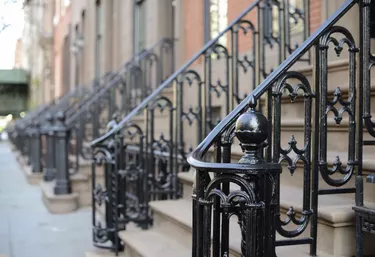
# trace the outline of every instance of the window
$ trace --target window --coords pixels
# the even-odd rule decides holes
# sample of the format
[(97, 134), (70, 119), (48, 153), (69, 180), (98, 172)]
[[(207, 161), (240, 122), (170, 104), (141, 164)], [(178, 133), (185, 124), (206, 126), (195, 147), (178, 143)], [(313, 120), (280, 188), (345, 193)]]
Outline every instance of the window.
[(70, 0), (61, 0), (61, 16), (64, 16), (66, 12), (66, 8), (70, 5)]
[[(80, 50), (80, 54), (79, 63), (80, 66), (78, 75), (79, 75), (78, 79), (79, 83), (83, 83), (85, 66), (85, 50), (83, 45)], [(83, 10), (81, 14), (81, 25), (80, 27), (81, 31), (80, 35), (84, 38), (85, 38), (85, 24), (86, 20), (85, 19), (85, 11)]]
[(370, 17), (370, 28), (371, 38), (375, 38), (375, 1), (373, 1), (371, 2)]
[(145, 49), (146, 45), (146, 16), (145, 1), (143, 0), (134, 0), (134, 9), (135, 7), (134, 14), (134, 36), (133, 49), (135, 55)]
[(98, 0), (96, 2), (96, 46), (95, 44), (96, 49), (96, 53), (95, 70), (96, 77), (99, 78), (100, 74), (100, 70), (101, 60), (100, 62), (101, 56), (101, 43), (102, 23), (101, 19), (102, 13), (102, 7), (101, 2), (102, 1)]
[[(278, 6), (274, 4), (272, 6), (272, 16), (265, 14), (266, 19), (272, 19), (271, 23), (270, 21), (265, 23), (272, 24), (272, 28), (269, 28), (268, 33), (271, 32), (274, 37), (277, 37), (279, 32), (280, 17), (279, 16), (281, 13)], [(288, 15), (289, 19), (289, 25), (290, 35), (302, 32), (304, 29), (304, 20), (300, 18), (298, 14), (295, 14), (295, 18), (294, 19), (292, 15)], [(284, 2), (289, 4), (289, 13), (292, 14), (296, 12), (296, 11), (301, 12), (305, 11), (304, 10), (304, 1), (306, 0), (290, 0), (288, 1)]]
[[(218, 34), (226, 28), (228, 23), (227, 12), (227, 0), (210, 0), (210, 4), (209, 8), (210, 16), (209, 23), (210, 39), (211, 39), (215, 38)], [(226, 45), (227, 41), (227, 36), (223, 36), (219, 39), (219, 43), (223, 45)]]
[(56, 0), (55, 5), (54, 15), (53, 19), (53, 23), (55, 26), (59, 23), (60, 13), (60, 0)]

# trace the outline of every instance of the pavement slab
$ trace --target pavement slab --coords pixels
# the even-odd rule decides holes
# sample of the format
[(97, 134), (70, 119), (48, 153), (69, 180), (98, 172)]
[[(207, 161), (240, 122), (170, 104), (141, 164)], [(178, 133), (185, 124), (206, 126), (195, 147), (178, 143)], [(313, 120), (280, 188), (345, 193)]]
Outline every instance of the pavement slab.
[(25, 176), (10, 149), (9, 143), (5, 142), (0, 142), (0, 256), (15, 257), (84, 257), (84, 252), (96, 249), (92, 246), (91, 237), (91, 208), (85, 208), (69, 214), (53, 214), (49, 213), (42, 201), (41, 191), (38, 185), (29, 185), (26, 180)]

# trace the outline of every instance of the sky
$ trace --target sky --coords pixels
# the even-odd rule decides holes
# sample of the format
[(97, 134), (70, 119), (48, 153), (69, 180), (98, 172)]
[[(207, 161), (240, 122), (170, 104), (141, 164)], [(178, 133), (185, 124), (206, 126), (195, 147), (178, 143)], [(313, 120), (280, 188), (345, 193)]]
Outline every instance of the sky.
[[(16, 43), (17, 39), (21, 38), (23, 29), (24, 17), (23, 18), (22, 4), (23, 0), (0, 0), (0, 63), (0, 69), (12, 69), (14, 64), (14, 60)], [(2, 30), (2, 24), (10, 24)]]

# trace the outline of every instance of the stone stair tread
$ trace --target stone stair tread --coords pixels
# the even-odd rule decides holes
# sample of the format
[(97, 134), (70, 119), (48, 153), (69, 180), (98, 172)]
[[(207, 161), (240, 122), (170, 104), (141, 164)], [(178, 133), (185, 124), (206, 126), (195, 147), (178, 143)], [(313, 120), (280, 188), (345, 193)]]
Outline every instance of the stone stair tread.
[(70, 176), (71, 180), (74, 181), (85, 181), (89, 180), (89, 177), (86, 175), (79, 172), (78, 172), (76, 173), (75, 173), (71, 175)]
[(185, 172), (179, 172), (178, 175), (179, 180), (185, 182), (183, 183), (193, 184), (194, 182), (194, 168), (191, 168), (189, 171)]
[(166, 257), (191, 257), (191, 249), (184, 246), (172, 238), (151, 229), (149, 230), (130, 230), (118, 232), (120, 237), (128, 247), (130, 247), (137, 252), (140, 256), (145, 257), (157, 257), (161, 256)]
[[(319, 217), (331, 222), (337, 222), (353, 220), (355, 215), (351, 208), (355, 205), (354, 200), (338, 195), (320, 195), (319, 198)], [(292, 206), (297, 211), (301, 211), (302, 201), (303, 200), (302, 189), (298, 187), (289, 185), (282, 185), (280, 189), (281, 198), (280, 200), (280, 204), (282, 208), (286, 209)], [(193, 184), (194, 180), (194, 171), (191, 171), (179, 174), (178, 177), (185, 183), (189, 183)]]
[[(367, 152), (366, 150), (366, 146), (365, 146), (363, 154), (363, 167), (365, 171), (375, 171), (375, 163), (374, 152), (368, 150), (372, 150), (371, 147), (367, 147)], [(333, 150), (327, 152), (327, 161), (329, 165), (332, 165), (333, 161), (335, 160), (336, 156), (339, 156), (342, 163), (345, 166), (347, 162), (347, 158), (348, 154), (347, 152), (339, 151), (333, 151)], [(242, 157), (243, 156), (243, 152), (239, 146), (236, 146), (232, 147), (232, 156), (238, 158)], [(210, 150), (211, 154), (214, 150)]]
[[(89, 165), (91, 166), (92, 164), (92, 160), (88, 160), (83, 158), (80, 156), (79, 157), (79, 164), (80, 166)], [(68, 161), (75, 162), (76, 160), (76, 156), (74, 155), (69, 155), (68, 159), (70, 160)]]
[[(192, 202), (181, 198), (180, 200), (170, 200), (150, 202), (150, 206), (154, 211), (158, 212), (172, 220), (178, 223), (186, 229), (190, 231), (192, 230)], [(238, 253), (242, 250), (240, 248), (241, 244), (241, 232), (237, 222), (237, 218), (231, 218), (230, 223), (231, 223), (230, 228), (230, 249)], [(294, 254), (297, 254), (300, 256), (309, 256), (309, 245), (295, 245), (293, 246), (287, 246), (277, 247), (277, 252), (278, 256), (298, 256)], [(330, 255), (325, 255), (319, 254), (319, 256), (323, 257), (327, 257)], [(282, 239), (281, 236), (277, 235), (277, 239)]]

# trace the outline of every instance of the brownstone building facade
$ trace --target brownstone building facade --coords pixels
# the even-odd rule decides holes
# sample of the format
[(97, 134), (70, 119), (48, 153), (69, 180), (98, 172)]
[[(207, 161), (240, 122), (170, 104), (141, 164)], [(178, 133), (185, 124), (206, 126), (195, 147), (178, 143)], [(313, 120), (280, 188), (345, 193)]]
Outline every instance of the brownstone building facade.
[(55, 97), (58, 97), (66, 93), (70, 88), (70, 60), (71, 56), (70, 47), (70, 35), (71, 25), (70, 21), (71, 11), (71, 2), (64, 0), (55, 0), (54, 10), (55, 8), (54, 17), (54, 44), (53, 51), (54, 57), (54, 70), (53, 74), (55, 87), (54, 92)]

